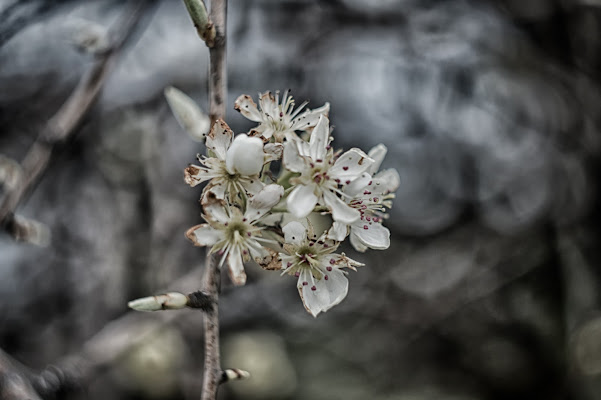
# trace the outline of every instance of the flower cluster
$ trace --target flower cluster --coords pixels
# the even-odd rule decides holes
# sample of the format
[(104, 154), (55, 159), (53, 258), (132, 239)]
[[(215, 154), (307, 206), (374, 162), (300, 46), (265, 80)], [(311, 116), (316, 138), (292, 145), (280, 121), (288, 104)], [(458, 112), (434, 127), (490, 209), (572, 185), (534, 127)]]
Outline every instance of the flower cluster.
[[(339, 245), (348, 237), (352, 246), (361, 253), (369, 249), (387, 249), (390, 244), (390, 232), (382, 224), (400, 181), (398, 173), (392, 169), (378, 171), (386, 152), (386, 147), (380, 144), (366, 153), (356, 147), (344, 152), (333, 150), (330, 124), (328, 118), (329, 104), (313, 110), (305, 109), (306, 103), (297, 108), (293, 99), (287, 91), (280, 100), (279, 93), (266, 92), (259, 96), (259, 106), (246, 94), (235, 100), (235, 109), (258, 125), (248, 132), (235, 135), (221, 118), (213, 124), (206, 138), (206, 155), (198, 157), (198, 164), (189, 165), (185, 170), (185, 180), (191, 187), (207, 181), (201, 197), (205, 223), (188, 229), (186, 235), (196, 246), (206, 246), (220, 259), (220, 266), (227, 265), (231, 279), (238, 286), (247, 282), (243, 262), (253, 260), (266, 270), (275, 270), (298, 278), (297, 288), (306, 309), (314, 316), (328, 310), (346, 297), (348, 289), (347, 271), (363, 265), (338, 252)], [(327, 220), (327, 228), (317, 232), (315, 218)], [(190, 115), (181, 115), (175, 101), (169, 101), (179, 121)]]

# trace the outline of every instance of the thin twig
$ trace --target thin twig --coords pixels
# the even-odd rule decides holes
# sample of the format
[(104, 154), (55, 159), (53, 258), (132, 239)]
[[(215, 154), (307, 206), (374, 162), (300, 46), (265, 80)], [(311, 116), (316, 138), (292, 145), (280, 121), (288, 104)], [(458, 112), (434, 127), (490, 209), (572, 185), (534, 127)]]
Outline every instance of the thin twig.
[(211, 124), (219, 118), (225, 119), (227, 88), (226, 61), (226, 24), (227, 0), (213, 0), (211, 4), (210, 19), (213, 23), (216, 30), (216, 35), (213, 46), (210, 49), (209, 95), (209, 108)]
[[(205, 357), (204, 363), (203, 386), (201, 400), (215, 400), (218, 388), (222, 378), (222, 371), (220, 363), (219, 330), (218, 299), (220, 284), (220, 271), (217, 256), (207, 254), (207, 258), (203, 286), (203, 292), (213, 298), (213, 306), (211, 312), (205, 312), (204, 323)], [(226, 60), (226, 26), (227, 0), (212, 0), (209, 18), (215, 28), (216, 36), (210, 48), (209, 95), (209, 107), (211, 126), (219, 118), (225, 118), (227, 89)]]
[(65, 140), (73, 133), (84, 117), (88, 113), (98, 96), (111, 68), (118, 56), (124, 45), (131, 36), (146, 9), (148, 0), (141, 0), (131, 4), (115, 24), (112, 47), (104, 53), (100, 57), (82, 77), (74, 90), (66, 101), (52, 118), (46, 124), (28, 151), (21, 163), (23, 174), (23, 179), (14, 189), (7, 192), (0, 206), (0, 226), (13, 236), (15, 227), (14, 212), (33, 188), (45, 171), (51, 157), (55, 145)]
[(222, 373), (220, 359), (219, 326), (218, 299), (220, 284), (220, 272), (218, 258), (213, 255), (207, 255), (206, 267), (204, 273), (204, 280), (203, 285), (205, 294), (211, 296), (213, 300), (211, 309), (205, 312), (203, 327), (204, 327), (205, 354), (203, 380), (203, 386), (201, 400), (215, 400), (219, 384), (222, 379)]

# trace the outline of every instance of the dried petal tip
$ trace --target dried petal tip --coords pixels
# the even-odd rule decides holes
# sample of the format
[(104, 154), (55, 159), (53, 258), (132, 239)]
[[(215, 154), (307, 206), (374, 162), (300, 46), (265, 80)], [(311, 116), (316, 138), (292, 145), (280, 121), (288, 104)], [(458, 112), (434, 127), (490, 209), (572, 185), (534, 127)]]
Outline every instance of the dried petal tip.
[(225, 382), (235, 380), (242, 380), (250, 378), (250, 373), (247, 371), (242, 370), (238, 369), (227, 369), (223, 371), (222, 376), (222, 382)]
[(181, 293), (174, 292), (137, 299), (129, 302), (128, 307), (138, 311), (155, 311), (173, 309), (181, 309), (186, 307), (188, 300), (187, 296)]

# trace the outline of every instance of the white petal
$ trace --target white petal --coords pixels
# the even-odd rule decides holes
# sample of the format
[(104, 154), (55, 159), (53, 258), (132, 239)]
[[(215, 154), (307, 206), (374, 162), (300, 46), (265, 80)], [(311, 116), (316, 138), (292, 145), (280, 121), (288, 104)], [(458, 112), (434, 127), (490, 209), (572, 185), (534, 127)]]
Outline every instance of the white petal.
[(282, 186), (275, 184), (269, 184), (264, 187), (259, 193), (252, 198), (250, 203), (251, 207), (258, 209), (271, 208), (277, 204), (280, 200), (284, 193), (284, 189)]
[(264, 145), (265, 158), (265, 162), (274, 161), (281, 159), (283, 154), (284, 147), (282, 143), (268, 143)]
[(264, 162), (263, 141), (256, 137), (249, 137), (245, 134), (239, 134), (234, 139), (226, 154), (226, 168), (230, 174), (239, 173), (246, 176), (255, 175), (260, 173)]
[(340, 156), (329, 171), (330, 177), (341, 179), (341, 181), (348, 180), (352, 180), (358, 177), (372, 165), (374, 161), (370, 158), (361, 150), (357, 148), (353, 148)]
[(212, 181), (209, 184), (203, 191), (203, 195), (204, 197), (206, 193), (210, 192), (214, 194), (216, 198), (220, 199), (224, 199), (225, 197), (225, 193), (227, 189), (227, 183), (221, 179), (217, 178)]
[(359, 221), (350, 226), (352, 232), (362, 244), (372, 249), (381, 250), (387, 249), (390, 245), (390, 231), (380, 223)]
[(186, 237), (193, 242), (195, 246), (211, 246), (224, 237), (221, 231), (214, 229), (207, 224), (201, 224), (188, 229), (186, 233)]
[(327, 117), (330, 109), (329, 103), (325, 103), (322, 107), (312, 110), (308, 110), (304, 112), (295, 118), (292, 125), (291, 130), (306, 130), (309, 128), (313, 127), (318, 123), (320, 115), (323, 115)]
[(317, 203), (318, 199), (314, 192), (315, 188), (314, 184), (308, 185), (299, 185), (292, 190), (287, 200), (287, 205), (288, 211), (296, 217), (299, 218), (305, 217), (311, 213)]
[(284, 145), (283, 160), (284, 166), (289, 170), (293, 172), (302, 172), (307, 168), (306, 164), (304, 160), (299, 153), (298, 144), (299, 139), (293, 136), (293, 134), (287, 136), (288, 140)]
[(215, 153), (215, 154), (219, 159), (224, 160), (226, 159), (226, 153), (231, 143), (233, 136), (233, 132), (229, 127), (222, 119), (218, 119), (213, 125), (207, 137), (206, 143), (206, 147)]
[[(348, 280), (344, 274), (336, 268), (331, 271), (327, 272), (328, 280), (324, 276), (321, 280), (317, 281), (313, 284), (308, 273), (304, 274), (302, 272), (297, 286), (302, 300), (307, 311), (315, 317), (321, 312), (327, 311), (342, 301), (346, 296), (348, 292)], [(303, 285), (302, 282), (307, 282), (307, 285)]]
[[(329, 296), (328, 304), (323, 307), (323, 312), (327, 311), (334, 306), (340, 303), (346, 296), (348, 292), (348, 280), (345, 274), (337, 268), (333, 268), (333, 270), (326, 273), (322, 279), (316, 283), (317, 291), (325, 290)], [(326, 275), (329, 279), (324, 279)]]
[(332, 213), (332, 216), (334, 220), (348, 225), (359, 219), (360, 215), (359, 211), (351, 207), (339, 198), (333, 193), (329, 191), (324, 191), (323, 195), (325, 203)]
[(181, 91), (173, 87), (167, 87), (164, 92), (167, 101), (180, 126), (186, 131), (193, 140), (200, 141), (204, 141), (210, 128), (210, 117), (204, 113), (191, 98)]
[(282, 186), (275, 184), (266, 185), (266, 186), (250, 200), (245, 216), (251, 221), (254, 221), (260, 218), (278, 203), (283, 195), (284, 191)]
[(296, 221), (292, 221), (284, 226), (282, 229), (285, 238), (285, 242), (298, 246), (302, 245), (303, 241), (307, 238), (307, 228), (301, 223)]
[(257, 106), (249, 95), (240, 95), (236, 100), (234, 105), (234, 109), (240, 112), (243, 116), (252, 121), (257, 122), (262, 122), (262, 116), (257, 107)]
[(366, 172), (364, 172), (357, 178), (351, 181), (351, 183), (343, 187), (343, 192), (348, 195), (352, 197), (362, 194), (370, 182), (372, 182), (372, 176)]
[(213, 222), (218, 222), (224, 224), (230, 220), (230, 218), (225, 208), (225, 202), (222, 200), (215, 197), (214, 193), (209, 191), (204, 193), (201, 201), (206, 218)]
[(329, 132), (329, 122), (328, 118), (323, 115), (319, 115), (319, 120), (312, 133), (310, 139), (309, 143), (310, 149), (310, 155), (313, 160), (320, 162), (319, 160), (324, 160), (327, 151), (326, 148), (328, 144)]
[(385, 145), (379, 144), (368, 151), (368, 156), (374, 160), (374, 162), (368, 170), (369, 173), (373, 175), (379, 170), (380, 166), (384, 159), (387, 153), (387, 149)]
[(327, 234), (327, 238), (337, 241), (343, 241), (346, 237), (348, 233), (348, 225), (345, 224), (338, 221), (334, 221), (330, 229)]
[(258, 193), (263, 189), (264, 185), (260, 180), (258, 177), (247, 177), (249, 178), (241, 179), (239, 181), (240, 183), (248, 193), (252, 196), (256, 195)]
[(312, 288), (316, 289), (318, 281), (314, 286), (309, 272), (303, 270), (300, 275), (297, 286), (300, 296), (307, 311), (315, 317), (327, 307), (329, 302), (329, 296), (326, 290), (313, 290)]
[(388, 169), (378, 173), (374, 178), (372, 184), (368, 187), (372, 188), (372, 192), (380, 194), (384, 194), (391, 193), (396, 191), (400, 185), (400, 177), (398, 173), (395, 169)]
[(269, 91), (264, 93), (259, 96), (259, 102), (261, 109), (262, 113), (267, 117), (277, 118), (278, 110), (278, 106), (276, 102), (275, 98), (272, 93)]
[(352, 229), (349, 238), (350, 238), (350, 242), (354, 249), (360, 252), (365, 252), (369, 248), (363, 244), (359, 239)]
[(246, 280), (246, 275), (244, 270), (242, 257), (240, 253), (240, 250), (237, 245), (230, 250), (227, 258), (229, 269), (230, 278), (234, 284), (240, 286), (245, 284)]

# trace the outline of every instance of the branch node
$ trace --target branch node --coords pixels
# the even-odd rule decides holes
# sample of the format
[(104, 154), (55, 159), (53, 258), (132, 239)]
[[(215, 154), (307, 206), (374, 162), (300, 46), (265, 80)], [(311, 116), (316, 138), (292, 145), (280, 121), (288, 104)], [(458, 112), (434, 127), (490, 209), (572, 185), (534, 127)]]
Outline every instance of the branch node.
[(188, 299), (187, 306), (191, 308), (196, 308), (208, 313), (213, 311), (213, 308), (215, 304), (215, 301), (213, 297), (201, 291), (197, 291), (192, 293), (188, 294)]

